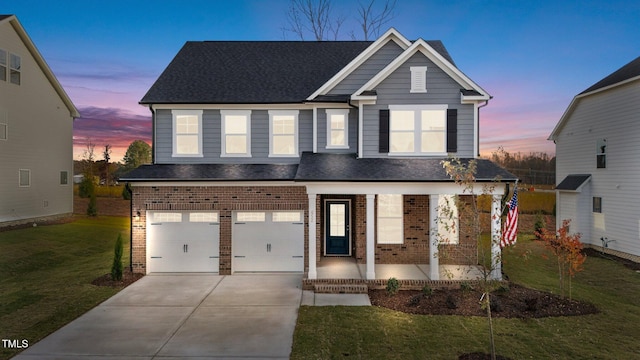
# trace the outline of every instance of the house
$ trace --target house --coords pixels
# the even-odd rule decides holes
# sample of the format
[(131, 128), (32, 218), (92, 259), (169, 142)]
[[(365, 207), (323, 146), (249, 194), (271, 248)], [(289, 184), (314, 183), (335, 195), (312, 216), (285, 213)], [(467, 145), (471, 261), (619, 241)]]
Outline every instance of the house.
[[(386, 275), (376, 270), (387, 264), (409, 264), (433, 281), (441, 278), (441, 264), (477, 264), (475, 242), (453, 230), (445, 247), (458, 249), (457, 256), (441, 258), (435, 245), (438, 204), (450, 196), (464, 191), (445, 174), (441, 161), (449, 157), (476, 159), (479, 152), (478, 137), (479, 110), (492, 97), (457, 68), (441, 41), (408, 40), (393, 28), (374, 41), (289, 42), (285, 41), (217, 41), (187, 42), (140, 102), (153, 113), (153, 164), (140, 167), (121, 178), (132, 188), (132, 267), (139, 272), (218, 272), (222, 274), (269, 271), (304, 272), (310, 281), (324, 277), (320, 268), (335, 259), (354, 264), (352, 275), (340, 271), (332, 276), (373, 280)], [(493, 181), (498, 176), (510, 182), (516, 178), (488, 160), (478, 159), (477, 182)], [(493, 205), (498, 213), (505, 185), (494, 188)], [(501, 231), (499, 223), (493, 226), (494, 233)]]
[(73, 145), (72, 132), (74, 119), (79, 117), (79, 113), (15, 15), (0, 15), (0, 226), (10, 225), (68, 215), (73, 212)]
[(557, 218), (558, 225), (565, 219), (570, 219), (570, 233), (582, 233), (581, 242), (612, 254), (640, 262), (640, 177), (636, 178), (640, 169), (640, 128), (638, 124), (640, 112), (640, 56), (574, 97), (549, 137), (556, 144)]

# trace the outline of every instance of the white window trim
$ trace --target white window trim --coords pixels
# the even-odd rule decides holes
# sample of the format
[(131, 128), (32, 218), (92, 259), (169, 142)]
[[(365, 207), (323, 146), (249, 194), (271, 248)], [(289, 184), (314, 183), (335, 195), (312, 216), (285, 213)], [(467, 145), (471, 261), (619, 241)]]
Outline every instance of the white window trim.
[(411, 77), (411, 86), (410, 93), (426, 93), (427, 91), (426, 77), (427, 67), (425, 66), (414, 66), (410, 67)]
[[(220, 110), (221, 118), (221, 142), (220, 157), (252, 157), (251, 142), (251, 110)], [(225, 117), (228, 116), (246, 116), (246, 127), (247, 131), (246, 135), (247, 139), (247, 152), (242, 154), (234, 153), (226, 153), (226, 132)]]
[[(299, 128), (298, 124), (299, 120), (299, 110), (269, 110), (269, 157), (286, 157), (290, 158), (295, 157), (299, 157)], [(273, 154), (273, 116), (294, 116), (294, 142), (295, 154)]]
[[(389, 121), (391, 121), (391, 112), (396, 111), (414, 111), (414, 152), (389, 152), (387, 156), (447, 156), (446, 147), (447, 128), (446, 113), (448, 106), (447, 104), (440, 104), (438, 105), (389, 105), (390, 115)], [(418, 112), (424, 110), (445, 110), (445, 123), (444, 121), (445, 128), (444, 130), (445, 152), (420, 152), (422, 142), (421, 138), (422, 132), (422, 125), (421, 118), (417, 116)], [(390, 125), (389, 130), (389, 144), (391, 150), (391, 137), (392, 131)]]
[(380, 201), (377, 201), (376, 208), (376, 223), (378, 224), (380, 218), (387, 219), (400, 219), (401, 224), (401, 228), (400, 241), (387, 241), (381, 240), (380, 231), (380, 226), (377, 226), (376, 236), (377, 244), (395, 245), (399, 245), (404, 244), (404, 196), (401, 194), (378, 194), (377, 196), (378, 200), (382, 195), (395, 195), (400, 197), (401, 207), (400, 216), (386, 217), (381, 216), (379, 211)]
[[(326, 109), (326, 129), (327, 127), (326, 135), (326, 149), (349, 149), (349, 109)], [(345, 145), (331, 145), (331, 135), (332, 131), (330, 117), (333, 115), (344, 115), (344, 133)]]
[[(19, 187), (23, 188), (27, 188), (31, 186), (31, 170), (29, 169), (19, 169), (18, 174), (18, 183)], [(21, 182), (21, 173), (24, 171), (26, 171), (28, 175), (28, 184), (26, 185), (22, 185)]]
[[(203, 123), (202, 119), (203, 115), (203, 110), (172, 110), (172, 157), (203, 157)], [(194, 115), (198, 117), (198, 154), (181, 154), (177, 152), (177, 116), (181, 116), (184, 115)]]
[(9, 134), (7, 133), (9, 132), (8, 127), (9, 127), (7, 123), (0, 123), (0, 127), (4, 127), (4, 137), (0, 137), (0, 140), (7, 141), (8, 139)]
[[(67, 170), (60, 170), (60, 179), (59, 177), (60, 184), (58, 185), (63, 186), (69, 186), (70, 180), (69, 175), (69, 171)], [(62, 177), (62, 173), (66, 173), (66, 182), (65, 184), (61, 183)]]

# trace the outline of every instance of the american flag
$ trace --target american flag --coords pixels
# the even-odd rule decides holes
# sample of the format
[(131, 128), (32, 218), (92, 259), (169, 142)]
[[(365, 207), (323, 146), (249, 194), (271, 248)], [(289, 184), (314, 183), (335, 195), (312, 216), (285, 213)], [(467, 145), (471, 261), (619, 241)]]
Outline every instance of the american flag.
[(506, 247), (504, 246), (515, 244), (517, 238), (518, 216), (518, 207), (517, 188), (517, 184), (514, 189), (513, 195), (511, 199), (507, 204), (509, 209), (506, 221), (504, 225), (501, 242), (501, 247)]

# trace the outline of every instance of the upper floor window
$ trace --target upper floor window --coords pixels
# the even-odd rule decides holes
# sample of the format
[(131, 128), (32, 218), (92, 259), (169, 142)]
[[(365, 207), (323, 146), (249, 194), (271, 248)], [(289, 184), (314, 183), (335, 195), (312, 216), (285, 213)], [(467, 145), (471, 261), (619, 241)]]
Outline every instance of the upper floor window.
[(298, 110), (288, 111), (273, 111), (269, 110), (269, 117), (270, 147), (269, 156), (280, 157), (298, 157), (298, 118), (299, 112)]
[(419, 66), (417, 67), (410, 67), (411, 77), (411, 86), (410, 93), (423, 93), (427, 92), (426, 85), (426, 78), (427, 66)]
[(396, 106), (390, 106), (389, 147), (389, 152), (393, 154), (403, 154), (407, 155), (418, 154), (446, 154), (446, 129), (447, 105), (398, 105)]
[(404, 235), (403, 214), (403, 195), (399, 194), (377, 194), (377, 243), (382, 244), (402, 244)]
[(606, 154), (607, 140), (605, 139), (598, 139), (597, 141), (596, 158), (597, 168), (606, 168)]
[(221, 140), (221, 156), (238, 157), (251, 157), (251, 110), (221, 110), (222, 123)]
[(348, 148), (348, 119), (349, 109), (326, 109), (327, 119), (327, 143), (326, 148)]
[(20, 85), (21, 83), (21, 60), (20, 56), (11, 53), (10, 56), (10, 82), (14, 84)]
[(6, 50), (0, 49), (0, 81), (6, 81), (7, 79), (8, 54)]
[(173, 157), (199, 157), (203, 156), (202, 145), (202, 110), (172, 110), (173, 120)]

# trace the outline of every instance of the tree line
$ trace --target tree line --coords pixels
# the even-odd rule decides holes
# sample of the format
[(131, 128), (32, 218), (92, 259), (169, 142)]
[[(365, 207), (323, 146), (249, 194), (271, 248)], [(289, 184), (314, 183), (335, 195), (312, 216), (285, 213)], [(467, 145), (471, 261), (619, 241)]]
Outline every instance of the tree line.
[(522, 183), (538, 185), (555, 185), (555, 179), (556, 157), (543, 152), (531, 152), (527, 154), (519, 152), (513, 154), (500, 149), (496, 152), (492, 153), (489, 159), (508, 170), (519, 178)]

